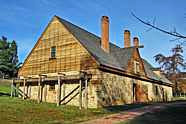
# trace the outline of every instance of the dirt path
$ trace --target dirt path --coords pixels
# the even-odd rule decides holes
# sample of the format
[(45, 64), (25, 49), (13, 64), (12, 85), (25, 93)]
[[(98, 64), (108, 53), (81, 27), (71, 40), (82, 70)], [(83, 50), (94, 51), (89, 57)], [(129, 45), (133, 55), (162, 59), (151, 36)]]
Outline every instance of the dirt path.
[(122, 121), (124, 121), (135, 118), (136, 117), (144, 114), (148, 112), (153, 113), (159, 111), (163, 109), (167, 106), (172, 105), (170, 106), (175, 105), (177, 105), (185, 103), (186, 105), (186, 102), (175, 102), (173, 103), (159, 103), (147, 106), (140, 108), (129, 110), (115, 114), (107, 116), (108, 117), (103, 117), (95, 120), (91, 120), (86, 122), (80, 123), (83, 124), (113, 124), (118, 123)]

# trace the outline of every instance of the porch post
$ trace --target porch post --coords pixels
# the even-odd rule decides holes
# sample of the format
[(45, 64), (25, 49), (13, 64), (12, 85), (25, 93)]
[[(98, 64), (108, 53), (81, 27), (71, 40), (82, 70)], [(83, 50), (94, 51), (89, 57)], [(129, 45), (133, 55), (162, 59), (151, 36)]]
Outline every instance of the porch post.
[(43, 95), (44, 98), (45, 103), (46, 102), (47, 90), (47, 86), (45, 82), (43, 86), (44, 86), (44, 97)]
[(85, 82), (85, 109), (88, 109), (88, 81), (86, 77)]
[(11, 97), (13, 97), (14, 87), (13, 88), (14, 84), (14, 80), (13, 78), (11, 85)]
[(60, 104), (61, 96), (61, 76), (58, 76), (58, 83), (57, 96), (57, 106), (61, 105)]
[(29, 82), (28, 87), (28, 97), (31, 98), (31, 84)]
[(39, 77), (38, 80), (38, 100), (37, 98), (39, 104), (41, 101), (41, 77)]
[(23, 86), (23, 101), (25, 98), (25, 91), (26, 79), (24, 77)]
[(80, 77), (79, 84), (79, 109), (82, 109), (82, 79)]

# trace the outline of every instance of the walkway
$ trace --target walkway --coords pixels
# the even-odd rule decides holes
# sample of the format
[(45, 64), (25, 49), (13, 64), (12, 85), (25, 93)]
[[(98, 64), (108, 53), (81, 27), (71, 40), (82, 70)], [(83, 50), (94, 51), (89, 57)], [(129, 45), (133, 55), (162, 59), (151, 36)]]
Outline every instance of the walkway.
[[(151, 105), (146, 106), (141, 108), (137, 108), (135, 109), (129, 110), (115, 114), (109, 115), (110, 116), (100, 118), (95, 120), (91, 120), (86, 122), (80, 123), (83, 124), (113, 124), (128, 120), (144, 114), (148, 112), (153, 113), (159, 111), (163, 109), (167, 106), (172, 105), (176, 105), (183, 104), (183, 102), (174, 102), (172, 103), (158, 103)], [(186, 102), (184, 102), (185, 103), (186, 105)]]

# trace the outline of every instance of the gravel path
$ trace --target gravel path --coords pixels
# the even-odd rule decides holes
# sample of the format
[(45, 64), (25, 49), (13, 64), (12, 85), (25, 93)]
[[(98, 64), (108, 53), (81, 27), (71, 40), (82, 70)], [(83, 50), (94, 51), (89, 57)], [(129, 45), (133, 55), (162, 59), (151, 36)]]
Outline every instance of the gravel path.
[(146, 106), (141, 108), (137, 108), (135, 109), (129, 110), (115, 114), (114, 114), (104, 117), (98, 119), (92, 120), (86, 122), (80, 123), (83, 124), (113, 124), (128, 120), (144, 114), (148, 112), (153, 113), (159, 111), (163, 109), (167, 106), (171, 105), (171, 106), (173, 105), (186, 104), (186, 102), (174, 102), (172, 103), (158, 103), (151, 105)]

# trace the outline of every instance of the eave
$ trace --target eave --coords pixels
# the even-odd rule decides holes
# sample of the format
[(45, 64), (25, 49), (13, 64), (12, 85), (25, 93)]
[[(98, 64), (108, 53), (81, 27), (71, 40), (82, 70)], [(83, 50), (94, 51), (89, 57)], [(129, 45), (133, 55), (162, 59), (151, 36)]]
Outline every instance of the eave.
[(162, 85), (166, 85), (167, 86), (172, 87), (172, 84), (168, 84), (168, 83), (157, 80), (155, 80), (151, 78), (144, 76), (133, 74), (124, 70), (125, 69), (120, 69), (112, 67), (108, 65), (100, 64), (99, 67), (100, 70), (113, 73), (123, 76), (124, 76), (135, 79), (145, 81), (154, 83)]

